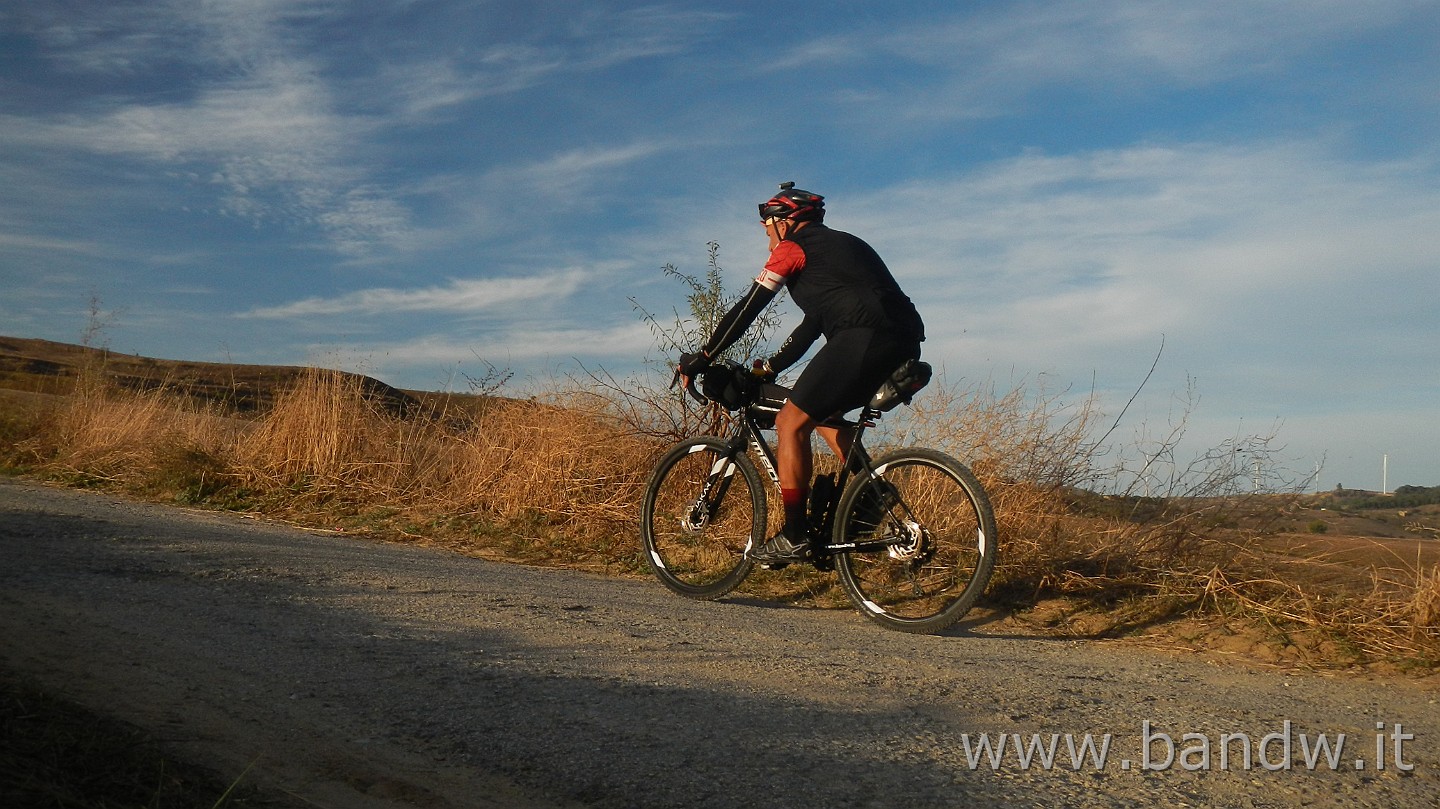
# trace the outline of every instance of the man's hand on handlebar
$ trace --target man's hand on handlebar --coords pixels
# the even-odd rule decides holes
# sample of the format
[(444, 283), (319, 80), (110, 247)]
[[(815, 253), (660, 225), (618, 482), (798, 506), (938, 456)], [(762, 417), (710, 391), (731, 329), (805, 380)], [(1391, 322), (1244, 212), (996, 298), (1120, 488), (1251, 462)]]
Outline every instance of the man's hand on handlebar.
[(702, 350), (692, 353), (682, 353), (678, 365), (678, 369), (682, 377), (688, 379), (706, 368), (711, 364), (712, 358)]
[(698, 399), (704, 402), (704, 397), (699, 395), (694, 386), (694, 377), (710, 366), (713, 359), (702, 350), (691, 353), (682, 353), (677, 366), (677, 378), (683, 388), (688, 391)]

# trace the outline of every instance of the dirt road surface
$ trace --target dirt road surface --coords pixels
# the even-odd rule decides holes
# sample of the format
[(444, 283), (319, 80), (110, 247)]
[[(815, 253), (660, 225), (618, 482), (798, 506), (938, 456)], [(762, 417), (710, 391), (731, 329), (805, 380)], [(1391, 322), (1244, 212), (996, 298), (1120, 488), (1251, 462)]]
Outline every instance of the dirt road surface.
[(1440, 711), (1436, 690), (1404, 681), (1249, 669), (1119, 644), (1007, 637), (973, 624), (933, 638), (883, 631), (853, 613), (785, 607), (748, 600), (697, 604), (674, 597), (654, 582), (490, 563), (441, 551), (299, 531), (233, 515), (198, 513), (3, 479), (0, 491), (0, 663), (86, 706), (154, 730), (183, 756), (232, 773), (297, 805), (356, 809), (408, 807), (605, 807), (1316, 806), (1433, 807), (1440, 803)]

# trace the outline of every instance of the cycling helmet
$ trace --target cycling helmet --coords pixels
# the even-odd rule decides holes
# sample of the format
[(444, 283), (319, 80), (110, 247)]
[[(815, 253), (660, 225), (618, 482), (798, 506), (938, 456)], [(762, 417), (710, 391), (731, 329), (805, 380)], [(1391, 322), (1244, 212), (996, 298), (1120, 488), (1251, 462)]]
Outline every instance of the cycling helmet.
[(780, 183), (778, 194), (758, 206), (762, 221), (777, 218), (793, 221), (818, 221), (824, 217), (824, 205), (822, 196), (795, 188), (793, 182)]

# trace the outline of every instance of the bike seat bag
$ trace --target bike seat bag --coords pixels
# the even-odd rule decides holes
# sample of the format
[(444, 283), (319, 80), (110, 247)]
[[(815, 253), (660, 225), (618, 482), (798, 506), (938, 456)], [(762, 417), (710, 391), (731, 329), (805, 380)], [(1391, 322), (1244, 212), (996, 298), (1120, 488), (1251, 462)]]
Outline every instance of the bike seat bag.
[(888, 411), (902, 403), (909, 404), (914, 395), (931, 382), (932, 368), (928, 363), (914, 359), (909, 359), (893, 372), (871, 399), (869, 406), (878, 411)]

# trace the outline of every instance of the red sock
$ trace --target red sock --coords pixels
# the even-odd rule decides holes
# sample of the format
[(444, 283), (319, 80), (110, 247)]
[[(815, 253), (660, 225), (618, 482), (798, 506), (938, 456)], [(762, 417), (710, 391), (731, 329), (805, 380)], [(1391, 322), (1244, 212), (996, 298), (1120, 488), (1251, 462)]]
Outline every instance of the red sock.
[(784, 530), (787, 536), (793, 539), (804, 536), (807, 523), (808, 488), (789, 489), (781, 487), (781, 498), (784, 509), (785, 523)]

